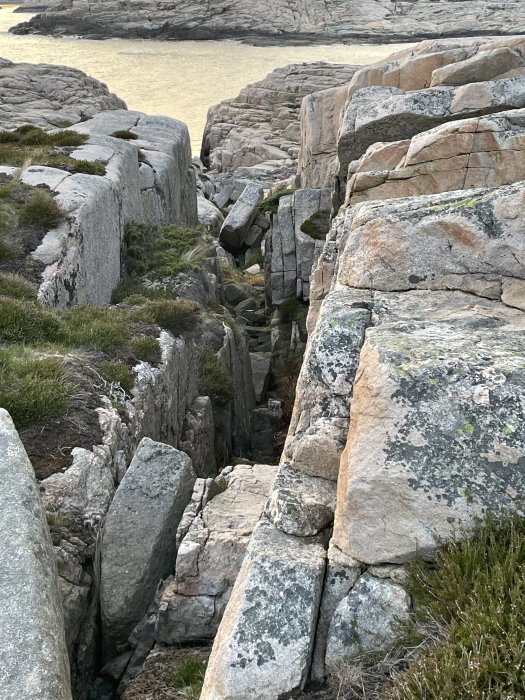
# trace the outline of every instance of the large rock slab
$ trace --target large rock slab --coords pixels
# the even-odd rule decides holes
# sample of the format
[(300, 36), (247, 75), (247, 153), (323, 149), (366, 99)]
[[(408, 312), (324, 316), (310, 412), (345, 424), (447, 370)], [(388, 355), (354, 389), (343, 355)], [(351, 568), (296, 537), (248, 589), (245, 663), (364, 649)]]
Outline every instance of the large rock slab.
[(266, 2), (249, 0), (218, 0), (212, 5), (203, 0), (181, 3), (156, 4), (151, 0), (140, 0), (126, 9), (115, 0), (94, 2), (87, 8), (83, 0), (71, 0), (65, 5), (57, 0), (48, 0), (46, 12), (17, 28), (18, 33), (33, 31), (48, 33), (130, 38), (193, 39), (242, 38), (247, 41), (281, 44), (288, 41), (298, 41), (306, 43), (370, 38), (377, 42), (383, 36), (385, 41), (412, 41), (416, 36), (431, 37), (471, 35), (512, 34), (525, 32), (525, 12), (520, 0), (511, 0), (495, 5), (483, 0), (446, 0), (436, 3), (431, 0), (416, 0), (398, 5), (370, 0), (350, 4), (345, 0), (333, 0), (329, 5), (322, 0), (311, 0), (306, 4), (300, 0), (278, 0), (269, 7)]
[(413, 292), (402, 294), (376, 295), (375, 327), (368, 329), (354, 389), (347, 446), (342, 460), (333, 541), (344, 553), (368, 564), (404, 562), (417, 554), (431, 558), (441, 542), (488, 512), (520, 510), (520, 495), (525, 487), (525, 391), (525, 313), (504, 305), (457, 292)]
[(163, 644), (178, 644), (214, 638), (243, 560), (251, 534), (261, 516), (277, 467), (265, 465), (242, 465), (227, 467), (210, 487), (212, 497), (194, 519), (179, 547), (175, 569), (175, 576), (165, 589), (160, 604), (155, 634), (157, 641)]
[(508, 286), (525, 278), (525, 240), (523, 236), (525, 191), (523, 181), (495, 189), (470, 190), (429, 196), (360, 204), (347, 212), (346, 226), (350, 232), (346, 246), (340, 255), (338, 281), (343, 284), (366, 289), (370, 287), (385, 291), (417, 289), (456, 289), (495, 299), (501, 298)]
[(495, 187), (525, 179), (525, 170), (523, 154), (525, 147), (525, 110), (514, 110), (489, 116), (449, 123), (419, 134), (408, 140), (371, 146), (359, 161), (350, 165), (345, 205), (353, 205), (362, 201), (409, 197), (442, 192), (481, 187)]
[(241, 249), (248, 233), (257, 213), (256, 206), (263, 196), (263, 189), (255, 183), (250, 183), (245, 188), (241, 195), (234, 205), (224, 221), (220, 231), (220, 241), (223, 246), (230, 250), (236, 251)]
[(71, 700), (69, 665), (55, 557), (33, 469), (9, 415), (4, 409), (0, 409), (0, 475), (2, 486), (0, 498), (0, 547), (2, 562), (0, 570), (0, 700)]
[(254, 532), (227, 608), (215, 640), (201, 695), (201, 700), (270, 700), (302, 686), (307, 678), (325, 566), (325, 549), (313, 539), (292, 537), (277, 530), (267, 521), (262, 519)]
[(146, 611), (160, 579), (166, 578), (174, 567), (176, 555), (176, 538), (177, 527), (191, 495), (195, 478), (190, 458), (173, 447), (144, 438), (141, 442), (112, 502), (106, 519), (101, 550), (101, 609), (104, 649), (106, 656), (114, 652), (117, 644), (123, 643)]

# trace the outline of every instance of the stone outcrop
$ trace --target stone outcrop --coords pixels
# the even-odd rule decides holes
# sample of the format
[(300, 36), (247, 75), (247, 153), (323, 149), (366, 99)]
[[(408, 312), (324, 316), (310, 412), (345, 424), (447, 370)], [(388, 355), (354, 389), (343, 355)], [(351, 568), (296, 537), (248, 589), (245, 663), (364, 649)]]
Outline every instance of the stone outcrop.
[(263, 80), (243, 88), (238, 96), (210, 108), (204, 133), (201, 156), (203, 160), (211, 169), (221, 172), (235, 171), (238, 176), (242, 174), (261, 181), (283, 179), (295, 174), (300, 142), (300, 131), (299, 116), (302, 100), (306, 95), (347, 83), (356, 70), (355, 66), (320, 63), (296, 64), (274, 70)]
[(101, 548), (101, 606), (102, 628), (106, 657), (110, 657), (119, 642), (124, 642), (147, 609), (159, 581), (167, 576), (173, 568), (176, 555), (175, 537), (178, 525), (193, 488), (195, 476), (189, 456), (172, 447), (143, 438), (109, 508), (105, 523)]
[[(155, 634), (156, 640), (163, 644), (177, 645), (187, 642), (213, 639), (240, 569), (251, 534), (262, 513), (277, 467), (265, 465), (242, 465), (227, 467), (215, 481), (206, 485), (207, 500), (194, 518), (189, 528), (183, 519), (185, 533), (179, 546), (174, 578), (166, 587), (161, 598)], [(193, 502), (189, 507), (189, 516), (195, 507)], [(199, 484), (196, 488), (200, 489), (204, 486)]]
[(240, 38), (246, 41), (281, 44), (288, 41), (308, 43), (370, 38), (375, 40), (393, 41), (427, 37), (524, 33), (525, 29), (525, 15), (520, 0), (507, 0), (494, 5), (484, 0), (448, 0), (438, 3), (427, 0), (387, 3), (376, 0), (349, 3), (345, 0), (335, 0), (329, 4), (321, 0), (279, 0), (270, 7), (260, 0), (237, 0), (233, 3), (219, 0), (211, 6), (203, 0), (154, 3), (149, 0), (141, 0), (130, 7), (123, 7), (114, 0), (93, 0), (87, 5), (80, 0), (50, 0), (44, 14), (17, 28), (19, 34), (31, 31), (101, 37), (188, 39)]
[(77, 123), (83, 118), (90, 118), (101, 111), (125, 109), (126, 105), (122, 100), (108, 90), (106, 86), (79, 70), (70, 67), (41, 64), (19, 64), (0, 58), (0, 128), (17, 127), (30, 123), (42, 128), (60, 127), (67, 123)]
[(69, 667), (56, 564), (45, 515), (40, 499), (33, 469), (8, 413), (0, 408), (0, 475), (2, 483), (0, 515), (0, 547), (2, 554), (0, 573), (0, 699), (7, 700), (22, 698), (29, 700), (71, 700)]
[(219, 240), (226, 249), (234, 251), (238, 251), (242, 249), (248, 234), (257, 214), (256, 206), (263, 196), (263, 190), (256, 183), (250, 183), (246, 187), (226, 217), (220, 231), (220, 235)]

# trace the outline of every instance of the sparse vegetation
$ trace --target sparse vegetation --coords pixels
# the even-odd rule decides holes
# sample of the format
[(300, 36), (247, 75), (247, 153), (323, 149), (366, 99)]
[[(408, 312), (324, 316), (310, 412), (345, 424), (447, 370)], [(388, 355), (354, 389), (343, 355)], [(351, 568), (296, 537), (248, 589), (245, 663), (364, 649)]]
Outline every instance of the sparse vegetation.
[(126, 140), (134, 140), (138, 139), (138, 136), (134, 133), (128, 130), (115, 130), (111, 135), (112, 137), (121, 139)]
[(18, 220), (19, 224), (39, 226), (49, 229), (56, 227), (63, 219), (65, 215), (63, 211), (53, 197), (47, 192), (41, 189), (36, 189), (28, 200), (22, 207), (18, 215)]
[(157, 362), (160, 358), (160, 346), (156, 337), (149, 335), (139, 335), (131, 339), (131, 344), (135, 357), (139, 360), (152, 363), (153, 362)]
[(149, 321), (157, 324), (163, 328), (177, 335), (185, 331), (191, 330), (195, 325), (201, 309), (198, 303), (192, 300), (180, 299), (162, 299), (148, 302), (137, 312), (137, 317), (145, 321)]
[(48, 526), (50, 530), (67, 530), (71, 526), (72, 520), (69, 516), (63, 514), (57, 511), (46, 511), (46, 517)]
[(101, 373), (109, 382), (119, 384), (122, 389), (129, 394), (134, 384), (134, 377), (128, 366), (122, 362), (108, 360), (100, 363), (99, 368)]
[(300, 301), (295, 297), (291, 297), (278, 306), (279, 316), (281, 323), (290, 323), (291, 321), (295, 320), (303, 307)]
[(174, 688), (184, 693), (183, 697), (189, 700), (198, 700), (203, 684), (206, 667), (206, 663), (200, 659), (196, 658), (186, 658), (172, 673), (169, 679), (170, 684)]
[(501, 517), (491, 516), (465, 539), (445, 545), (432, 566), (418, 560), (409, 567), (408, 589), (413, 598), (415, 606), (413, 631), (416, 643), (432, 640), (406, 670), (396, 676), (392, 686), (384, 696), (385, 700), (420, 700), (424, 698), (439, 700), (455, 700), (462, 698), (497, 700), (523, 697), (525, 678), (525, 518), (507, 515)]
[(198, 388), (200, 395), (209, 396), (213, 404), (223, 405), (234, 398), (234, 391), (233, 382), (227, 370), (217, 357), (211, 348), (201, 348), (199, 352), (199, 367)]
[(51, 418), (62, 416), (68, 409), (74, 385), (68, 380), (66, 372), (59, 358), (47, 356), (24, 347), (15, 345), (8, 347), (0, 348), (0, 405), (9, 412), (19, 430), (34, 424), (39, 424)]
[(282, 197), (285, 196), (291, 195), (295, 193), (295, 189), (285, 189), (274, 193), (268, 196), (261, 201), (257, 204), (257, 208), (260, 213), (271, 213), (275, 214), (277, 211), (279, 206), (279, 202)]
[(5, 296), (0, 298), (0, 343), (22, 343), (26, 344), (48, 342), (59, 342), (62, 338), (62, 331), (60, 322), (56, 313), (40, 305), (24, 299), (13, 299)]
[(68, 345), (99, 350), (106, 352), (123, 347), (128, 341), (130, 337), (130, 327), (131, 317), (129, 313), (108, 307), (83, 306), (70, 309), (63, 313), (63, 339)]
[(30, 282), (20, 275), (13, 273), (0, 273), (0, 297), (3, 296), (13, 299), (36, 300), (36, 289)]
[(325, 239), (329, 227), (330, 217), (330, 211), (319, 210), (321, 211), (316, 212), (300, 226), (300, 230), (310, 237), (316, 240), (321, 240)]

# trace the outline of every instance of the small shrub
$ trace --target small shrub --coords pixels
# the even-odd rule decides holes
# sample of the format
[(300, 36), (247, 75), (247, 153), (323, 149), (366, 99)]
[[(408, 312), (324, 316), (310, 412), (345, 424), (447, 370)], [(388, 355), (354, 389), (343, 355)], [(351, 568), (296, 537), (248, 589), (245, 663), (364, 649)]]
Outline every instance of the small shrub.
[(126, 392), (130, 392), (134, 385), (134, 376), (128, 366), (121, 362), (117, 361), (105, 361), (101, 363), (99, 368), (101, 373), (106, 379), (112, 383), (118, 383)]
[(67, 378), (66, 372), (61, 362), (57, 358), (37, 357), (24, 348), (14, 346), (0, 349), (0, 405), (10, 413), (16, 426), (20, 430), (36, 424), (41, 424), (51, 418), (59, 417), (65, 414), (69, 408), (70, 396), (74, 389), (73, 385)]
[(32, 299), (36, 299), (36, 291), (33, 285), (23, 277), (17, 274), (11, 273), (0, 273), (0, 296), (10, 297), (16, 299), (23, 299), (27, 300)]
[(132, 338), (131, 343), (133, 352), (136, 358), (143, 361), (152, 363), (157, 361), (160, 357), (160, 346), (158, 340), (154, 336), (142, 335)]
[(268, 196), (257, 204), (257, 210), (262, 213), (271, 213), (275, 214), (278, 210), (279, 204), (281, 197), (291, 195), (295, 193), (295, 189), (286, 189), (274, 193)]
[(144, 300), (146, 299), (142, 294), (143, 287), (142, 287), (141, 283), (131, 276), (126, 276), (121, 280), (112, 292), (111, 301), (112, 304), (118, 304), (126, 300), (129, 304), (128, 298), (131, 296), (141, 295)]
[(149, 301), (138, 313), (138, 319), (148, 320), (175, 334), (179, 334), (185, 331), (191, 330), (195, 325), (200, 313), (200, 307), (198, 303), (194, 301), (185, 299), (175, 300), (163, 299), (165, 300)]
[(71, 309), (65, 312), (63, 317), (64, 327), (64, 338), (67, 343), (74, 346), (81, 346), (101, 350), (107, 352), (123, 346), (128, 342), (130, 333), (129, 324), (131, 319), (129, 314), (110, 307), (103, 307), (85, 306)]
[(234, 395), (234, 388), (232, 379), (225, 367), (210, 348), (201, 348), (199, 352), (199, 365), (198, 388), (200, 394), (204, 396), (208, 396), (214, 404), (222, 405), (233, 399)]
[(463, 698), (494, 700), (523, 697), (525, 674), (525, 519), (516, 516), (490, 517), (463, 540), (445, 545), (432, 566), (420, 561), (414, 562), (409, 569), (408, 589), (415, 603), (414, 624), (415, 633), (438, 627), (442, 632), (402, 673), (398, 674), (385, 698), (392, 700), (418, 700), (425, 698), (452, 700)]
[(134, 140), (138, 139), (138, 136), (134, 133), (128, 130), (117, 130), (111, 134), (112, 137), (127, 140)]
[(0, 342), (9, 343), (22, 343), (59, 342), (62, 334), (61, 324), (56, 314), (42, 306), (23, 299), (15, 299), (7, 297), (0, 297)]
[(18, 218), (20, 224), (44, 226), (44, 228), (49, 229), (56, 227), (64, 218), (64, 213), (52, 196), (43, 190), (37, 188), (27, 202), (22, 207), (19, 213)]

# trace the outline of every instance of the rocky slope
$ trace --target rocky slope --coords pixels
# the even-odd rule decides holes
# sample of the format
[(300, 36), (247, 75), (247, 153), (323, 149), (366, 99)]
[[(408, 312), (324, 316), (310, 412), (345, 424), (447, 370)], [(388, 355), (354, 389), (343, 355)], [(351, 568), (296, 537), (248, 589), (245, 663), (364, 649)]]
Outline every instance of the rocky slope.
[(80, 0), (49, 0), (47, 12), (14, 30), (22, 33), (30, 31), (102, 37), (132, 37), (174, 39), (201, 39), (236, 38), (259, 43), (281, 43), (293, 41), (304, 43), (365, 39), (384, 42), (443, 36), (513, 34), (525, 31), (525, 13), (520, 0), (507, 0), (503, 2), (448, 0), (438, 3), (428, 0), (402, 1), (371, 0), (361, 1), (335, 0), (329, 3), (319, 0), (299, 0), (274, 2), (269, 6), (263, 1), (237, 0), (233, 3), (222, 0), (211, 5), (203, 0), (191, 2), (184, 0), (154, 2), (143, 0), (127, 7), (117, 2), (93, 0), (87, 3)]

